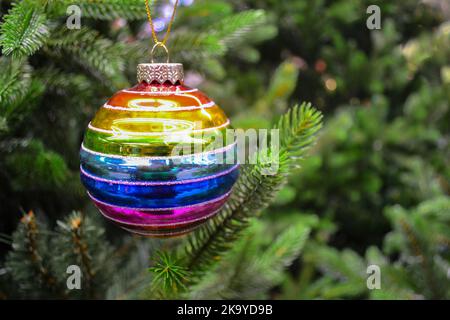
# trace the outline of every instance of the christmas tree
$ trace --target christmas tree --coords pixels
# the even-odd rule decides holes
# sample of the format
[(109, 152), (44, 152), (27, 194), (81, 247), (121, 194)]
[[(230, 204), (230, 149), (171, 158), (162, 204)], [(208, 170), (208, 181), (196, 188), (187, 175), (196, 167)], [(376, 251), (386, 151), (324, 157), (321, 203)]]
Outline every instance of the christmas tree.
[[(143, 0), (53, 1), (0, 1), (1, 16), (0, 135), (0, 299), (24, 298), (101, 299), (216, 299), (321, 299), (352, 298), (377, 299), (449, 299), (450, 179), (450, 89), (449, 11), (445, 1), (327, 1), (213, 0), (180, 1), (169, 43), (171, 60), (184, 63), (187, 84), (207, 92), (231, 117), (234, 128), (274, 128), (280, 131), (280, 151), (268, 153), (279, 157), (279, 168), (275, 175), (264, 175), (268, 160), (244, 166), (230, 198), (218, 215), (185, 237), (170, 239), (149, 239), (129, 234), (104, 220), (87, 197), (79, 179), (79, 149), (87, 123), (110, 95), (135, 83), (136, 64), (149, 61), (150, 32)], [(152, 1), (156, 30), (165, 32), (173, 6), (164, 1)], [(366, 8), (375, 3), (382, 13), (380, 30), (368, 30)], [(81, 291), (68, 287), (68, 266), (81, 268)], [(378, 266), (382, 280), (375, 289), (368, 286), (368, 266)]]

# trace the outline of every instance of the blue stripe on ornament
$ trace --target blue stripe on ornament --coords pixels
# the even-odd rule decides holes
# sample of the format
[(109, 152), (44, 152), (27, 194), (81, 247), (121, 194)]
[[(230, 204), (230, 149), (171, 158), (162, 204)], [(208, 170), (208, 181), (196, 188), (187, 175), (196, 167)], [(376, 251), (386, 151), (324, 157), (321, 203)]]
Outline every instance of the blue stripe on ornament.
[(212, 175), (212, 178), (208, 177), (191, 181), (186, 183), (180, 182), (168, 182), (155, 185), (151, 185), (152, 181), (149, 181), (150, 185), (134, 184), (130, 181), (126, 182), (114, 181), (109, 182), (99, 177), (97, 177), (81, 172), (81, 179), (83, 183), (92, 195), (99, 200), (111, 205), (136, 208), (170, 208), (197, 204), (214, 199), (229, 192), (237, 179), (239, 174), (238, 166), (235, 166), (231, 171), (221, 175)]
[(226, 163), (227, 155), (233, 156), (233, 160), (236, 149), (236, 143), (229, 146), (209, 152), (179, 157), (154, 158), (150, 157), (124, 157), (112, 156), (97, 153), (83, 147), (80, 152), (80, 161), (84, 170), (88, 173), (106, 179), (128, 181), (175, 181), (186, 180), (205, 177), (229, 170), (235, 165)]

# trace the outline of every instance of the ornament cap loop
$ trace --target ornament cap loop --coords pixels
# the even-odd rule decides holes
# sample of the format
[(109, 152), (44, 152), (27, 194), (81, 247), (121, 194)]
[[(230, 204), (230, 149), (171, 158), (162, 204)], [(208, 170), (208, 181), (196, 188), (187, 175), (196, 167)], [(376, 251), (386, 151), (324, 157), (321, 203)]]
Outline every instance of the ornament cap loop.
[(180, 63), (144, 63), (138, 65), (137, 70), (137, 76), (138, 82), (146, 81), (147, 83), (151, 83), (155, 81), (161, 84), (167, 82), (167, 81), (175, 85), (178, 82), (182, 83), (184, 79), (183, 65)]
[(155, 50), (159, 47), (163, 48), (167, 56), (167, 58), (166, 63), (169, 64), (170, 58), (169, 51), (166, 45), (162, 42), (158, 41), (159, 42), (156, 42), (152, 48), (151, 53), (151, 63), (154, 63), (154, 56)]

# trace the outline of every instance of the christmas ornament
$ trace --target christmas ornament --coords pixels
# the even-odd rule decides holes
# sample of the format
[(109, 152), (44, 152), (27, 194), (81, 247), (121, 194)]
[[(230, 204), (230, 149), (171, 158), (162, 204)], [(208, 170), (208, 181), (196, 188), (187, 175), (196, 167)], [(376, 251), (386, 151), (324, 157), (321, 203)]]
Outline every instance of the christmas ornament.
[[(140, 64), (137, 69), (139, 84), (129, 89), (121, 90), (102, 106), (88, 126), (80, 152), (81, 164), (81, 179), (93, 201), (103, 215), (128, 231), (147, 236), (173, 236), (187, 233), (217, 213), (230, 195), (230, 191), (238, 176), (238, 165), (227, 163), (226, 159), (234, 159), (235, 143), (217, 146), (218, 137), (222, 137), (230, 122), (222, 110), (201, 91), (183, 86), (183, 66), (178, 63), (155, 63)], [(167, 38), (168, 32), (162, 42), (158, 42), (154, 33), (155, 43), (152, 52), (160, 46), (168, 52), (164, 43)], [(150, 23), (153, 29), (151, 17), (148, 9)]]

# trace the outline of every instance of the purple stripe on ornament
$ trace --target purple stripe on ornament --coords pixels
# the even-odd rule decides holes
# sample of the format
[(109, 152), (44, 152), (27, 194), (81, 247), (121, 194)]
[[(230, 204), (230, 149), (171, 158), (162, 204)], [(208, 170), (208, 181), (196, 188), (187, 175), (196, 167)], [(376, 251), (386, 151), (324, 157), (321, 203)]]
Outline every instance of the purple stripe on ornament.
[(130, 226), (155, 228), (162, 227), (180, 226), (193, 223), (197, 221), (203, 220), (208, 218), (215, 214), (224, 204), (230, 195), (230, 192), (213, 200), (194, 205), (174, 208), (152, 209), (129, 208), (111, 205), (98, 200), (90, 194), (88, 194), (94, 202), (97, 207), (105, 217), (118, 223)]
[(111, 205), (94, 197), (88, 190), (87, 192), (88, 196), (95, 201), (105, 205), (120, 208), (150, 212), (153, 214), (165, 214), (163, 213), (159, 213), (160, 211), (173, 210), (190, 208), (194, 209), (202, 205), (213, 203), (217, 201), (219, 201), (219, 199), (226, 199), (231, 193), (231, 191), (214, 199), (210, 200), (200, 203), (191, 205), (175, 207), (165, 208), (149, 208), (127, 207), (123, 207)]
[(129, 228), (133, 228), (135, 230), (142, 230), (140, 231), (149, 230), (165, 229), (167, 230), (189, 226), (192, 224), (196, 224), (199, 222), (206, 220), (215, 215), (220, 211), (220, 208), (217, 210), (209, 213), (202, 216), (196, 217), (189, 220), (187, 218), (185, 221), (179, 222), (170, 221), (168, 222), (156, 222), (152, 221), (151, 223), (147, 224), (138, 224), (132, 223), (114, 218), (107, 214), (104, 209), (98, 209), (104, 217), (118, 224), (123, 227)]

